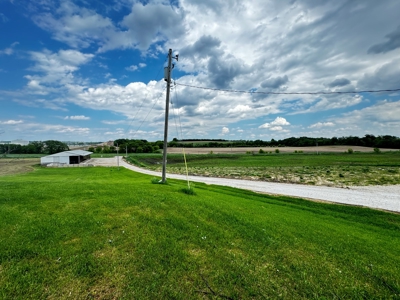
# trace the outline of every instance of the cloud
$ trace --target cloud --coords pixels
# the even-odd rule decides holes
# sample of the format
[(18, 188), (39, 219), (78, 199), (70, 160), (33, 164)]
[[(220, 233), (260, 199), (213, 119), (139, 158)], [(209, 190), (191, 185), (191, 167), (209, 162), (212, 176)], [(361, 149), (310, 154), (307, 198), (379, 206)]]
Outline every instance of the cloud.
[[(239, 1), (186, 0), (169, 2), (161, 0), (139, 1), (123, 0), (98, 7), (84, 1), (69, 1), (55, 2), (56, 9), (38, 8), (35, 12), (35, 23), (65, 45), (59, 47), (62, 51), (46, 50), (28, 52), (32, 63), (25, 76), (27, 83), (23, 95), (12, 99), (32, 106), (66, 110), (70, 102), (81, 107), (110, 112), (130, 121), (136, 114), (144, 119), (149, 111), (145, 132), (150, 132), (163, 122), (165, 87), (164, 81), (117, 83), (125, 75), (114, 73), (119, 64), (112, 64), (111, 56), (115, 58), (116, 49), (137, 49), (143, 53), (141, 59), (123, 67), (131, 71), (140, 71), (154, 58), (159, 58), (171, 48), (181, 54), (175, 66), (176, 82), (199, 86), (239, 90), (281, 89), (290, 92), (314, 92), (329, 89), (340, 91), (397, 88), (400, 75), (397, 43), (397, 31), (389, 20), (397, 20), (400, 1), (373, 1), (361, 2), (345, 0), (339, 1), (284, 0), (277, 2), (267, 0)], [(308, 120), (320, 112), (325, 112), (322, 116), (332, 116), (310, 126), (308, 122), (302, 127), (313, 126), (334, 132), (339, 125), (333, 115), (355, 107), (372, 106), (383, 94), (358, 96), (348, 95), (275, 95), (245, 94), (195, 89), (178, 86), (179, 99), (174, 101), (174, 108), (179, 110), (185, 132), (194, 135), (208, 136), (221, 134), (221, 128), (245, 128), (246, 133), (257, 129), (259, 124), (253, 124), (255, 119), (271, 120), (258, 128), (267, 128), (266, 135), (297, 130), (297, 126), (290, 126), (281, 120), (273, 119), (278, 115), (285, 120), (292, 114), (291, 124), (300, 124), (299, 120)], [(101, 54), (101, 62), (109, 66), (105, 80), (103, 71), (97, 76), (87, 75), (85, 66), (95, 59), (93, 53), (108, 52)], [(381, 124), (393, 124), (390, 120), (380, 120)], [(386, 41), (381, 38), (389, 32)], [(101, 66), (95, 60), (91, 65)], [(370, 126), (361, 122), (366, 129)], [(392, 94), (388, 99), (396, 99)]]
[(135, 65), (131, 65), (131, 66), (125, 68), (126, 70), (131, 71), (132, 71), (132, 72), (137, 70), (138, 68), (139, 67)]
[(134, 72), (133, 71), (139, 70), (137, 69), (146, 67), (146, 64), (144, 63), (140, 63), (137, 65), (132, 65), (128, 67), (125, 68), (126, 70)]
[(323, 123), (319, 122), (314, 124), (313, 124), (308, 127), (309, 128), (316, 128), (331, 127), (335, 126), (336, 125), (332, 122), (325, 122)]
[(285, 118), (281, 117), (277, 117), (272, 123), (271, 121), (271, 125), (279, 125), (286, 126), (291, 124), (288, 122), (287, 121)]
[(368, 49), (368, 53), (378, 54), (381, 53), (385, 53), (391, 51), (395, 49), (400, 48), (400, 24), (392, 33), (388, 34), (385, 36), (388, 40), (388, 41), (374, 45)]
[(224, 134), (228, 134), (230, 132), (229, 128), (225, 127), (223, 127), (221, 133)]
[(220, 47), (221, 43), (220, 39), (213, 37), (210, 35), (202, 35), (194, 44), (186, 46), (182, 49), (180, 53), (181, 57), (185, 57), (186, 58), (190, 56), (194, 58), (202, 58), (210, 56), (214, 53), (216, 53), (216, 49)]
[(400, 132), (400, 121), (398, 116), (400, 115), (400, 100), (394, 101), (384, 100), (365, 108), (348, 112), (343, 114), (339, 117), (331, 118), (336, 125), (336, 130), (340, 130), (341, 127), (346, 129), (340, 133), (343, 135), (357, 135), (359, 136), (368, 133), (378, 135), (391, 135), (398, 136), (398, 132)]
[(291, 124), (284, 118), (282, 117), (277, 117), (275, 120), (270, 123), (266, 123), (257, 127), (260, 129), (268, 129), (272, 131), (284, 131), (283, 127), (281, 126), (287, 126)]
[(82, 115), (78, 115), (74, 116), (67, 116), (63, 119), (68, 120), (90, 120), (90, 117), (89, 117)]
[(241, 113), (250, 111), (253, 109), (248, 105), (238, 105), (233, 108), (229, 109), (227, 112), (228, 114)]
[(120, 23), (127, 31), (118, 33), (127, 39), (127, 42), (120, 43), (123, 41), (117, 39), (111, 40), (100, 49), (104, 51), (121, 47), (130, 47), (145, 51), (154, 43), (167, 40), (172, 39), (185, 33), (184, 22), (183, 23), (184, 14), (177, 8), (173, 9), (170, 4), (158, 2), (152, 3), (150, 2), (144, 6), (142, 3), (134, 3), (130, 14), (124, 17)]
[(54, 14), (46, 12), (35, 15), (33, 19), (37, 26), (52, 33), (54, 39), (66, 43), (70, 46), (76, 48), (80, 47), (85, 48), (89, 47), (93, 43), (104, 43), (106, 39), (116, 31), (115, 27), (110, 19), (102, 16), (87, 8), (79, 7), (70, 1), (63, 1)]
[(398, 67), (400, 63), (400, 59), (394, 59), (389, 62), (384, 64), (375, 66), (372, 71), (364, 73), (364, 76), (360, 78), (358, 84), (361, 89), (394, 89), (399, 88), (400, 69)]
[(337, 87), (342, 87), (350, 84), (351, 83), (350, 80), (349, 80), (345, 78), (338, 78), (328, 84), (328, 86), (332, 88)]
[(28, 80), (26, 87), (32, 93), (40, 95), (46, 95), (50, 93), (56, 93), (65, 92), (69, 87), (73, 89), (78, 87), (73, 85), (80, 82), (79, 78), (75, 77), (74, 73), (79, 70), (80, 66), (89, 62), (94, 56), (93, 54), (86, 54), (76, 50), (61, 50), (56, 53), (54, 53), (46, 49), (41, 52), (35, 52), (33, 51), (29, 53), (31, 58), (35, 64), (28, 70), (37, 73), (33, 75), (27, 75), (23, 76)]
[(288, 78), (285, 74), (285, 76), (279, 77), (272, 77), (268, 79), (261, 83), (261, 87), (264, 88), (269, 88), (276, 89), (280, 87), (288, 82)]
[(14, 52), (14, 47), (19, 44), (19, 42), (15, 42), (11, 44), (10, 47), (3, 49), (5, 50), (0, 50), (0, 55), (4, 54), (7, 55), (12, 55)]
[(236, 77), (247, 73), (250, 71), (249, 69), (242, 60), (237, 58), (232, 55), (228, 55), (222, 58), (215, 56), (210, 58), (207, 67), (208, 71), (208, 75), (210, 82), (218, 88), (228, 88)]
[(3, 125), (15, 125), (23, 123), (23, 121), (21, 120), (9, 120), (5, 121), (0, 121), (0, 124)]
[(364, 97), (358, 94), (353, 96), (349, 95), (342, 95), (336, 96), (338, 95), (322, 97), (316, 99), (312, 98), (314, 100), (311, 104), (307, 103), (302, 104), (305, 106), (309, 106), (308, 108), (302, 107), (297, 110), (289, 113), (293, 115), (300, 114), (304, 114), (312, 112), (325, 111), (336, 109), (347, 108), (361, 103)]

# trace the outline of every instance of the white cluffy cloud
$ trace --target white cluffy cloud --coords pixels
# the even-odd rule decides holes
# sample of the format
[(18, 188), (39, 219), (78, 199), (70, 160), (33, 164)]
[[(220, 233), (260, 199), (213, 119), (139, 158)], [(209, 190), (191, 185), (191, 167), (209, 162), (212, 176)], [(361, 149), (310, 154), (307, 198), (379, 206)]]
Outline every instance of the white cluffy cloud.
[(309, 128), (316, 128), (331, 127), (335, 126), (336, 125), (332, 122), (319, 122), (314, 124), (313, 124), (308, 127)]
[(78, 115), (74, 116), (67, 116), (63, 119), (68, 120), (90, 120), (90, 117), (89, 117), (82, 115)]
[(270, 123), (266, 123), (257, 127), (260, 129), (268, 129), (272, 131), (283, 131), (287, 132), (287, 130), (284, 130), (283, 126), (287, 126), (291, 124), (284, 118), (282, 117), (277, 117), (274, 121)]
[(228, 134), (230, 132), (229, 128), (225, 127), (223, 127), (222, 130), (222, 132), (220, 133), (224, 134)]

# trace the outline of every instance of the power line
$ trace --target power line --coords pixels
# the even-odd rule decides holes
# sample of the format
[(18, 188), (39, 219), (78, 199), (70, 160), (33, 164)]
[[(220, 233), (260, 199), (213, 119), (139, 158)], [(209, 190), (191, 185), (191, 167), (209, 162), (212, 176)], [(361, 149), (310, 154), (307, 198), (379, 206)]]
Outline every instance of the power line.
[(318, 92), (272, 92), (252, 91), (236, 90), (222, 89), (206, 87), (203, 87), (185, 84), (175, 82), (176, 85), (184, 86), (186, 87), (206, 90), (219, 91), (227, 92), (232, 93), (240, 93), (255, 94), (278, 95), (319, 95), (324, 94), (322, 95), (337, 94), (351, 94), (370, 93), (391, 92), (395, 92), (400, 91), (400, 88), (398, 89), (371, 90), (351, 91), (346, 91), (324, 92), (322, 91)]
[[(126, 130), (126, 134), (129, 134), (129, 131), (132, 125), (132, 124), (135, 120), (137, 116), (141, 110), (144, 103), (146, 102), (150, 92), (147, 92), (147, 93), (144, 99), (143, 99), (139, 108), (136, 112), (136, 113), (129, 124), (129, 125)], [(158, 71), (156, 77), (156, 79), (159, 75), (162, 69), (163, 69), (162, 66), (161, 66)], [(139, 130), (142, 125), (144, 121), (145, 120), (143, 120), (139, 127), (136, 131), (135, 134), (136, 134), (138, 130)], [(146, 118), (154, 107), (154, 104), (150, 111), (147, 115)], [(165, 63), (166, 59), (167, 61), (167, 57), (164, 62)], [(132, 139), (134, 137), (133, 135)]]
[(156, 102), (155, 100), (150, 110), (146, 116), (142, 121), (139, 126), (133, 134), (132, 139), (133, 139), (140, 129), (144, 122), (145, 122), (152, 111), (154, 107), (158, 101), (161, 97), (161, 94), (157, 100)]

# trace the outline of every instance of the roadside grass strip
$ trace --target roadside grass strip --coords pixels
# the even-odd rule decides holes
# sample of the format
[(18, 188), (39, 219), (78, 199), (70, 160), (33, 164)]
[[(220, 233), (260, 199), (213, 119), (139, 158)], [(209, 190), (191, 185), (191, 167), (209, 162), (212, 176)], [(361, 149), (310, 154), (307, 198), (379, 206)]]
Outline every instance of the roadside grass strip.
[(187, 182), (169, 179), (167, 184), (152, 184), (152, 177), (123, 169), (98, 167), (94, 168), (50, 169), (36, 167), (36, 171), (20, 175), (0, 177), (0, 299), (264, 299), (269, 298), (302, 299), (340, 298), (399, 299), (400, 292), (400, 215), (363, 208), (312, 202), (294, 198), (269, 196), (232, 188), (196, 183), (196, 193), (189, 195), (183, 192)]

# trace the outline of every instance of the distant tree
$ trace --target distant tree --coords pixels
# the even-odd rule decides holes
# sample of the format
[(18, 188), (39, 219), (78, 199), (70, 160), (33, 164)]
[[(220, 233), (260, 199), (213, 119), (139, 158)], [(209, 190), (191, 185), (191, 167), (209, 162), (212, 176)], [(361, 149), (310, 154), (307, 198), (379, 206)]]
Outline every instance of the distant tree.
[(66, 143), (54, 140), (48, 140), (43, 142), (44, 144), (44, 152), (50, 154), (52, 154), (69, 150), (69, 148)]

